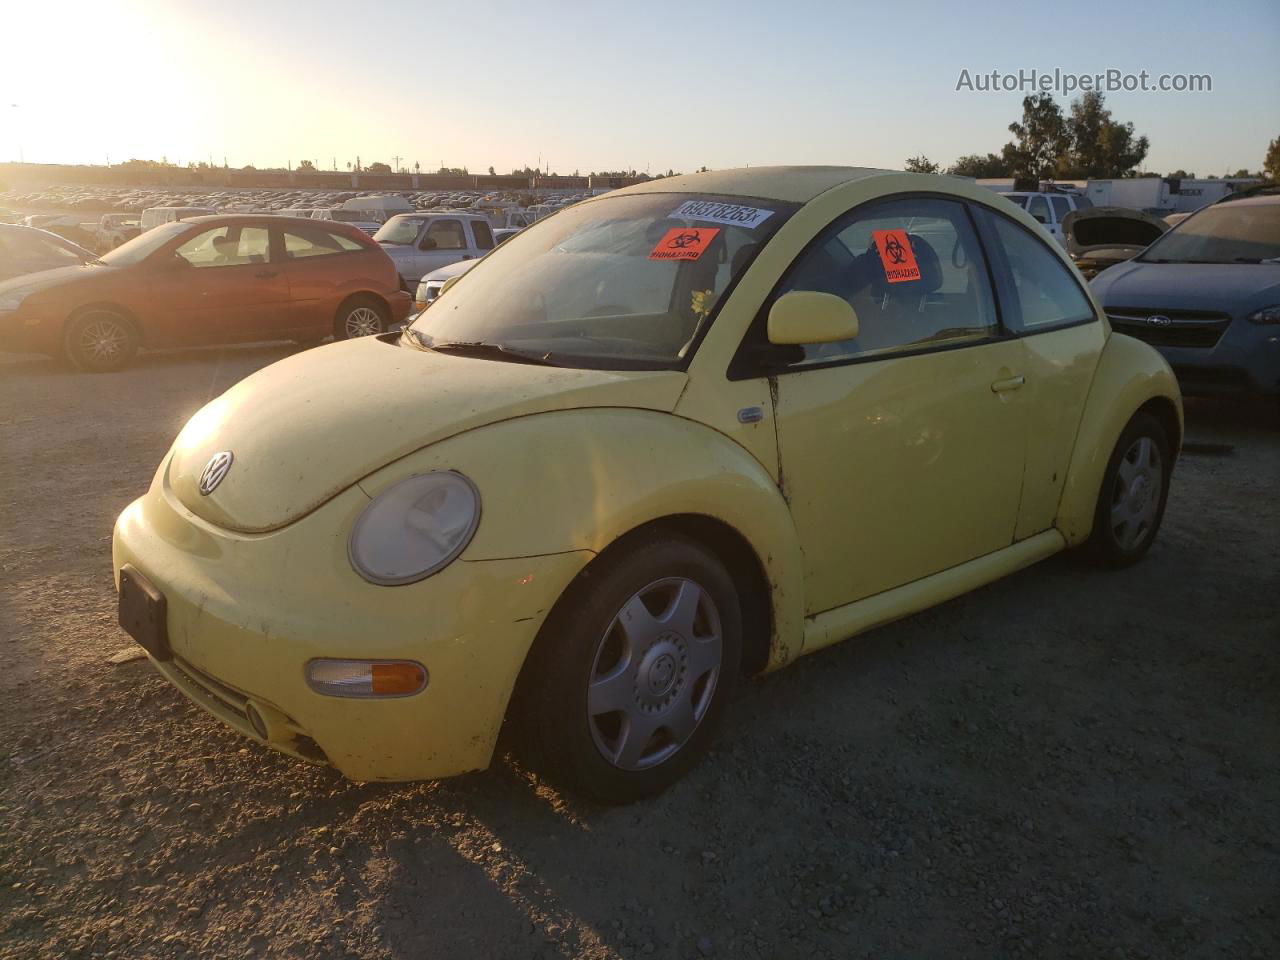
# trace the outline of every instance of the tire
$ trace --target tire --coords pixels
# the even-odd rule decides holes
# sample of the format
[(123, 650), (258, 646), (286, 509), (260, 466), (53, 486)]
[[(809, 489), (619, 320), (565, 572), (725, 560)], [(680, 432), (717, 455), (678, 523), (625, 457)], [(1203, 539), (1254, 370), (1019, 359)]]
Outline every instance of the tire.
[(86, 310), (75, 316), (67, 325), (64, 335), (64, 354), (73, 367), (84, 372), (107, 372), (121, 369), (129, 363), (136, 353), (139, 345), (138, 333), (133, 323), (121, 313), (106, 308)]
[(341, 305), (335, 318), (334, 340), (352, 339), (357, 337), (381, 334), (387, 331), (390, 319), (387, 307), (375, 298), (368, 296), (351, 297)]
[(1099, 494), (1091, 536), (1086, 546), (1093, 560), (1106, 566), (1121, 567), (1135, 563), (1144, 556), (1157, 535), (1167, 502), (1172, 463), (1168, 439), (1159, 421), (1148, 413), (1138, 412), (1129, 422), (1119, 438), (1106, 468)]
[(709, 750), (739, 675), (741, 659), (741, 612), (736, 588), (721, 562), (696, 542), (674, 534), (642, 535), (617, 544), (565, 592), (541, 630), (523, 674), (517, 711), (524, 751), (534, 766), (575, 792), (609, 804), (626, 803), (660, 793), (681, 777)]

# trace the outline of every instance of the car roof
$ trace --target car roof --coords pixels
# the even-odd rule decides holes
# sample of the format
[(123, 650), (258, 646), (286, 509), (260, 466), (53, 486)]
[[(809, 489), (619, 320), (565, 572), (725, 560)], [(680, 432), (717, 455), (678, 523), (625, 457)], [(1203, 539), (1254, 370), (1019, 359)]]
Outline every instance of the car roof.
[(829, 166), (775, 166), (731, 169), (663, 178), (624, 188), (616, 193), (700, 193), (759, 198), (804, 203), (833, 188), (852, 181), (900, 172), (876, 168)]

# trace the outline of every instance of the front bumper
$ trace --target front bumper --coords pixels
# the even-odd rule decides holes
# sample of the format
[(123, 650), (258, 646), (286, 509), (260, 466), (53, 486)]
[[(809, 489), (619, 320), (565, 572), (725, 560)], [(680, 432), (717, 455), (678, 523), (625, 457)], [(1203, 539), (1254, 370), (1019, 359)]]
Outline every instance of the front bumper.
[(388, 300), (391, 311), (391, 321), (393, 325), (402, 324), (413, 309), (413, 297), (407, 291), (398, 290), (388, 295)]
[(1222, 334), (1213, 340), (1214, 333), (1207, 324), (1194, 325), (1199, 329), (1192, 336), (1203, 336), (1204, 342), (1196, 345), (1184, 345), (1192, 326), (1181, 322), (1176, 316), (1171, 326), (1159, 327), (1126, 322), (1124, 316), (1114, 317), (1109, 309), (1113, 329), (1149, 343), (1161, 353), (1174, 371), (1184, 395), (1280, 395), (1280, 325), (1254, 323), (1242, 318), (1220, 321)]
[[(186, 510), (167, 487), (162, 469), (148, 494), (131, 504), (117, 520), (113, 543), (113, 570), (131, 562), (165, 595), (172, 661), (153, 663), (183, 694), (245, 735), (304, 760), (328, 763), (353, 780), (418, 780), (454, 775), (488, 766), (514, 684), (531, 643), (553, 603), (591, 557), (589, 550), (504, 560), (458, 561), (426, 580), (397, 588), (368, 585), (351, 570), (346, 554), (347, 532), (369, 498), (354, 486), (292, 525), (267, 534), (241, 535), (215, 527)], [(316, 657), (415, 660), (428, 668), (429, 685), (418, 695), (392, 699), (337, 698), (316, 693), (305, 682), (306, 661)], [(270, 719), (266, 738), (256, 733), (245, 712), (250, 702)]]
[(28, 309), (20, 311), (0, 311), (0, 350), (10, 352), (29, 353), (45, 353), (56, 352), (60, 345), (58, 341), (58, 326), (34, 314)]

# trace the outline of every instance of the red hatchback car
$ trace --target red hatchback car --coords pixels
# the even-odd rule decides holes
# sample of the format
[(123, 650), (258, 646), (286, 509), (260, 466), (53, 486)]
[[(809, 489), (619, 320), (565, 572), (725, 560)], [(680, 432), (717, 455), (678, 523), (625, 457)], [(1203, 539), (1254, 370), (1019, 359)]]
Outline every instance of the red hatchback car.
[(261, 215), (199, 217), (158, 226), (88, 264), (46, 271), (0, 283), (0, 348), (65, 355), (81, 370), (100, 371), (123, 368), (139, 347), (162, 347), (275, 339), (316, 342), (331, 334), (338, 339), (379, 333), (407, 318), (411, 297), (401, 290), (395, 265), (385, 252), (361, 230), (345, 224)]

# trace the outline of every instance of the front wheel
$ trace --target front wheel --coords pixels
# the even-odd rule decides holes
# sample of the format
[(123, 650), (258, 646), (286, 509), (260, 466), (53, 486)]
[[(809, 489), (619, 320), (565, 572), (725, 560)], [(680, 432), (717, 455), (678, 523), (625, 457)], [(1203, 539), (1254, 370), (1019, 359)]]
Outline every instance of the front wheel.
[(109, 309), (85, 310), (69, 322), (64, 335), (64, 350), (68, 359), (75, 368), (85, 372), (104, 372), (118, 370), (127, 365), (138, 349), (138, 334), (132, 323), (121, 314)]
[(722, 564), (698, 543), (676, 535), (644, 536), (617, 546), (570, 589), (546, 623), (531, 655), (523, 705), (525, 727), (532, 735), (535, 762), (578, 791), (608, 803), (625, 803), (658, 793), (674, 783), (708, 751), (735, 684), (741, 661), (741, 619), (737, 591)]
[(389, 314), (384, 305), (370, 297), (356, 297), (347, 301), (340, 307), (335, 322), (335, 339), (340, 340), (385, 333), (389, 325)]
[(1139, 411), (1129, 422), (1117, 443), (1104, 474), (1088, 547), (1095, 560), (1110, 566), (1124, 566), (1137, 562), (1149, 549), (1158, 531), (1165, 509), (1172, 466), (1169, 443), (1163, 427), (1155, 417)]

